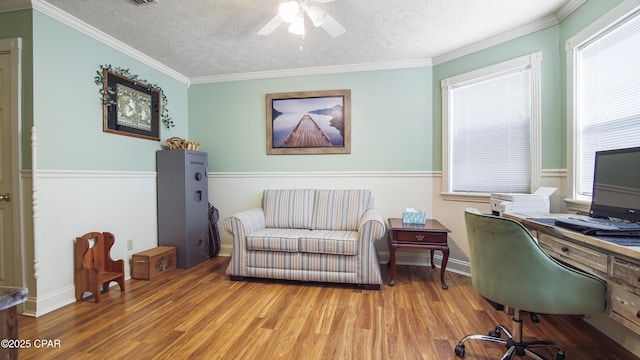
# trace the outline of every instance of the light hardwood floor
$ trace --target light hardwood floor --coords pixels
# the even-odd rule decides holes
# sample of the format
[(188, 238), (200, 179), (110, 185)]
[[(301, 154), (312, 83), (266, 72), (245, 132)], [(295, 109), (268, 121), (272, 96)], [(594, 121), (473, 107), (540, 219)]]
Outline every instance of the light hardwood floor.
[[(115, 286), (96, 304), (92, 300), (72, 304), (38, 318), (19, 316), (19, 338), (59, 340), (60, 348), (26, 348), (20, 351), (21, 359), (403, 359), (454, 359), (453, 348), (461, 337), (470, 333), (486, 333), (500, 323), (511, 327), (510, 317), (494, 308), (474, 291), (469, 277), (447, 272), (448, 291), (440, 288), (439, 270), (426, 267), (398, 266), (395, 287), (386, 285), (380, 290), (365, 290), (352, 286), (257, 280), (239, 282), (229, 281), (225, 274), (228, 258), (219, 256), (188, 270), (174, 270), (151, 281), (128, 280), (124, 294)], [(574, 317), (540, 315), (541, 323), (535, 324), (525, 317), (525, 338), (551, 339), (564, 347), (568, 359), (638, 359), (585, 322)], [(499, 359), (505, 350), (502, 345), (468, 342), (465, 359)], [(385, 281), (389, 281), (389, 268), (381, 264)], [(544, 353), (552, 358), (554, 353)]]

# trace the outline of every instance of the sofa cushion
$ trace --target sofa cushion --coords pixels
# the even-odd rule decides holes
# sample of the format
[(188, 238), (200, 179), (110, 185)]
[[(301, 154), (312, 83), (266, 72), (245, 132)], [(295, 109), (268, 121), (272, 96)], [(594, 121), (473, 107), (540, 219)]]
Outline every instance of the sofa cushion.
[(265, 190), (263, 193), (263, 207), (265, 215), (265, 227), (270, 228), (286, 228), (311, 229), (311, 219), (313, 208), (313, 200), (314, 190), (310, 189), (290, 189), (288, 190)]
[(358, 233), (355, 231), (343, 231), (321, 230), (313, 230), (299, 238), (299, 251), (303, 252), (312, 253), (347, 255), (356, 255), (358, 247)]
[(278, 251), (293, 252), (298, 252), (299, 248), (299, 238), (307, 235), (311, 231), (306, 229), (293, 229), (271, 228), (260, 230), (246, 236), (247, 243), (246, 245), (248, 250)]
[(370, 195), (370, 190), (316, 190), (313, 211), (313, 216), (311, 225), (311, 229), (316, 230), (339, 230), (356, 231), (358, 228), (359, 220), (369, 207)]
[(283, 279), (307, 281), (333, 282), (344, 283), (363, 283), (359, 276), (359, 266), (361, 262), (357, 256), (347, 256), (327, 254), (279, 252), (249, 251), (247, 255), (247, 272), (246, 276), (253, 277)]

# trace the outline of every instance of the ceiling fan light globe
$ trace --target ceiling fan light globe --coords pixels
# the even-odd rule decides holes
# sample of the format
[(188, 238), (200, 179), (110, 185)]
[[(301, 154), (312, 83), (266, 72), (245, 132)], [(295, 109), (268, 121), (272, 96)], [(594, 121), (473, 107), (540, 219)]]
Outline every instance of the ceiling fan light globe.
[(311, 6), (307, 9), (307, 13), (312, 22), (315, 27), (318, 27), (322, 25), (327, 15), (326, 11), (316, 6)]
[(302, 16), (296, 16), (291, 23), (288, 29), (289, 32), (293, 34), (299, 35), (303, 35), (305, 34), (304, 21), (304, 17)]
[(289, 1), (280, 4), (278, 10), (279, 15), (284, 21), (288, 23), (292, 23), (296, 17), (299, 11), (299, 4), (295, 1)]

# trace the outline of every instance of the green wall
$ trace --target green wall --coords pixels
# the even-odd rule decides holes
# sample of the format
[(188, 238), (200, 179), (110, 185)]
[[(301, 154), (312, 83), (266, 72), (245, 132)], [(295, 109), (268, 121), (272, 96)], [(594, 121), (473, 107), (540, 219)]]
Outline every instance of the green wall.
[(562, 145), (562, 160), (563, 168), (567, 167), (567, 161), (568, 135), (567, 130), (570, 119), (567, 119), (567, 69), (567, 65), (566, 48), (566, 41), (583, 29), (591, 24), (606, 13), (625, 1), (623, 0), (611, 0), (605, 1), (589, 0), (564, 21), (559, 26), (559, 30), (560, 68), (560, 75), (563, 80), (556, 89), (558, 98), (562, 100), (560, 104), (561, 106), (560, 116), (563, 134), (561, 139)]
[[(179, 136), (186, 137), (188, 116), (187, 85), (180, 82), (132, 58), (37, 11), (33, 11), (33, 26), (34, 54), (33, 58), (34, 122), (38, 132), (38, 169), (105, 171), (155, 171), (155, 153), (169, 136)], [(114, 67), (129, 68), (131, 73), (160, 86), (168, 98), (168, 110), (177, 125), (170, 132), (161, 127), (161, 142), (103, 132), (102, 102), (98, 92), (99, 86), (94, 83), (94, 77), (102, 64), (110, 64)]]
[[(189, 90), (189, 130), (190, 138), (201, 143), (201, 150), (209, 152), (210, 171), (227, 172), (257, 171), (262, 172), (311, 171), (423, 171), (433, 169), (433, 121), (431, 115), (431, 91), (432, 75), (430, 67), (408, 69), (358, 72), (338, 74), (227, 82), (192, 85)], [(271, 93), (323, 90), (351, 89), (351, 154), (311, 155), (266, 155), (266, 94)]]
[(33, 78), (32, 74), (33, 70), (33, 47), (32, 24), (31, 10), (24, 10), (5, 13), (0, 13), (0, 38), (4, 39), (15, 38), (22, 38), (22, 129), (21, 133), (22, 151), (22, 169), (31, 169), (30, 130), (33, 123), (33, 113), (32, 109), (33, 101), (33, 88), (32, 84)]
[(560, 48), (564, 50), (564, 42), (577, 33), (595, 21), (609, 11), (624, 2), (626, 0), (608, 0), (604, 1), (600, 0), (589, 0), (579, 8), (570, 16), (560, 24), (562, 44)]
[[(563, 133), (560, 117), (560, 96), (559, 91), (560, 83), (564, 81), (560, 75), (560, 50), (558, 46), (558, 26), (548, 28), (450, 61), (434, 67), (434, 119), (442, 119), (441, 81), (447, 78), (536, 52), (542, 52), (542, 77), (541, 81), (542, 91), (542, 162), (543, 168), (564, 168), (564, 141), (566, 137)], [(438, 171), (442, 169), (441, 157), (437, 164)], [(441, 140), (441, 129), (439, 129), (439, 140)]]
[[(560, 24), (497, 45), (435, 66), (433, 73), (433, 91), (434, 95), (433, 112), (433, 119), (442, 119), (440, 83), (443, 79), (528, 54), (542, 51), (542, 169), (565, 169), (567, 165), (567, 113), (566, 109), (567, 99), (567, 75), (565, 45), (565, 41), (624, 0), (605, 1), (589, 0)], [(441, 121), (436, 121), (439, 127), (434, 142), (441, 142)], [(436, 163), (436, 169), (442, 169), (441, 156)]]
[[(182, 136), (201, 143), (201, 150), (209, 152), (211, 170), (220, 172), (251, 171), (277, 172), (296, 171), (437, 171), (442, 169), (442, 136), (440, 83), (442, 79), (537, 51), (542, 51), (543, 169), (566, 169), (567, 126), (566, 115), (566, 62), (564, 44), (567, 39), (622, 2), (618, 0), (605, 1), (589, 0), (560, 24), (432, 67), (358, 72), (199, 84), (190, 87), (151, 67), (36, 11), (28, 10), (0, 14), (0, 38), (19, 37), (23, 38), (23, 168), (30, 168), (30, 128), (34, 122), (38, 130), (38, 168), (59, 170), (154, 171), (155, 153), (169, 136)], [(265, 96), (269, 93), (350, 88), (352, 96), (352, 154), (316, 155), (266, 155), (266, 121)], [(102, 132), (102, 110), (98, 89), (92, 80), (101, 64), (120, 66), (162, 87), (169, 100), (168, 108), (177, 126), (169, 131), (162, 128), (161, 143)]]
[[(257, 80), (238, 81), (193, 85), (189, 90), (189, 135), (202, 144), (202, 150), (209, 152), (211, 171), (243, 171), (442, 171), (442, 137), (441, 80), (477, 69), (536, 52), (542, 52), (542, 168), (547, 169), (565, 169), (567, 165), (566, 72), (565, 40), (623, 1), (607, 1), (589, 0), (562, 23), (429, 68), (420, 68)], [(269, 93), (343, 88), (352, 89), (352, 153), (347, 155), (266, 155), (265, 95)]]

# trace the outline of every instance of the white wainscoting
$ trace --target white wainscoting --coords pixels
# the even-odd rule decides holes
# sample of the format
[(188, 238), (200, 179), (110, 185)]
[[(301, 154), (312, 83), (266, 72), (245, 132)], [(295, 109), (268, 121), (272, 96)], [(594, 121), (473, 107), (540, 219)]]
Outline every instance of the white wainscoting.
[[(130, 264), (131, 254), (157, 246), (156, 185), (156, 172), (98, 172), (76, 171), (55, 171), (39, 170), (38, 175), (38, 191), (36, 227), (38, 236), (37, 244), (38, 248), (34, 250), (34, 257), (38, 259), (37, 294), (30, 294), (30, 301), (36, 300), (36, 304), (28, 304), (27, 308), (35, 310), (35, 315), (39, 316), (75, 301), (74, 282), (74, 262), (73, 251), (75, 238), (91, 231), (114, 233), (116, 241), (111, 250), (112, 259), (125, 259), (126, 279), (130, 278)], [(34, 278), (33, 264), (25, 263), (26, 277)], [(133, 239), (133, 250), (127, 250), (127, 242)], [(120, 291), (116, 288), (111, 291)]]
[[(411, 207), (425, 211), (428, 217), (436, 218), (452, 230), (450, 245), (451, 249), (447, 270), (469, 275), (468, 249), (463, 218), (464, 208), (471, 206), (477, 207), (482, 211), (489, 211), (489, 204), (458, 201), (444, 201), (441, 196), (441, 171), (430, 172), (426, 171), (406, 172), (337, 172), (301, 173), (292, 172), (274, 173), (209, 173), (209, 200), (220, 211), (221, 255), (230, 256), (232, 244), (232, 236), (224, 231), (222, 223), (226, 217), (236, 212), (260, 206), (263, 189), (292, 188), (340, 188), (344, 189), (363, 188), (371, 190), (375, 201), (375, 207), (379, 209), (385, 218), (401, 216), (402, 209)], [(543, 174), (543, 186), (559, 187), (551, 200), (552, 211), (563, 211), (564, 181), (566, 174), (564, 170), (545, 170)], [(397, 262), (401, 264), (425, 266), (429, 264), (427, 252), (400, 249), (397, 253)], [(390, 257), (386, 238), (376, 244), (381, 262), (386, 263)], [(435, 264), (439, 266), (442, 255), (436, 252)]]
[[(291, 188), (370, 189), (374, 198), (375, 207), (380, 210), (385, 218), (401, 216), (403, 209), (411, 207), (425, 211), (428, 217), (434, 216), (434, 196), (439, 197), (440, 172), (338, 172), (302, 173), (287, 172), (283, 173), (209, 173), (209, 201), (220, 210), (221, 255), (230, 256), (232, 246), (232, 236), (223, 230), (222, 221), (233, 213), (261, 206), (262, 190), (269, 189)], [(427, 252), (398, 250), (397, 258), (398, 264), (428, 264)], [(386, 263), (389, 259), (389, 252), (386, 237), (376, 243), (381, 263)], [(459, 267), (464, 272), (469, 267), (464, 257), (451, 254), (449, 268), (456, 269), (455, 263), (462, 259)], [(439, 262), (442, 254), (437, 254)]]
[[(24, 270), (27, 283), (35, 282), (35, 291), (30, 287), (29, 300), (25, 307), (31, 315), (40, 316), (75, 301), (73, 277), (73, 242), (75, 238), (91, 231), (108, 231), (114, 233), (116, 241), (111, 253), (114, 259), (124, 259), (128, 264), (132, 254), (157, 246), (156, 187), (156, 172), (105, 172), (40, 170), (38, 174), (38, 188), (36, 232), (38, 237), (36, 250), (31, 248), (31, 241), (25, 241)], [(447, 271), (469, 274), (468, 250), (463, 219), (463, 209), (472, 205), (483, 211), (489, 211), (489, 204), (441, 200), (441, 172), (405, 172), (401, 172), (267, 173), (209, 173), (209, 201), (220, 210), (221, 256), (230, 256), (232, 243), (231, 236), (225, 232), (222, 223), (226, 217), (236, 212), (259, 206), (263, 189), (290, 188), (370, 189), (374, 197), (375, 205), (385, 217), (399, 217), (404, 208), (411, 207), (425, 211), (429, 217), (436, 218), (452, 230), (450, 243), (451, 251)], [(543, 185), (560, 187), (552, 199), (552, 210), (561, 210), (564, 181), (564, 171), (551, 170), (544, 173)], [(427, 266), (429, 261), (426, 251), (398, 250), (397, 260), (399, 264)], [(381, 262), (386, 263), (390, 255), (385, 238), (376, 244)], [(38, 279), (34, 281), (33, 258), (38, 258), (39, 270)], [(134, 245), (133, 250), (126, 250), (127, 242), (132, 238)], [(23, 183), (28, 186), (30, 179), (23, 174)], [(436, 253), (436, 265), (440, 264), (441, 254)], [(130, 277), (130, 266), (126, 265), (126, 278)], [(31, 232), (26, 229), (23, 236), (28, 237)], [(26, 218), (25, 227), (30, 227)]]

